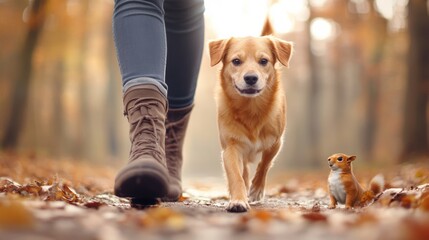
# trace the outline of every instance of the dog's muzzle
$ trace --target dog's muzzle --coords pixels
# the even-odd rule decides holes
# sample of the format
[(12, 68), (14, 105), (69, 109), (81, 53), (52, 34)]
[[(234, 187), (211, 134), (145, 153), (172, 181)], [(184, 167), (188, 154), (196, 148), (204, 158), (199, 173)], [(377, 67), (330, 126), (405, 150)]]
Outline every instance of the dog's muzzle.
[(258, 80), (258, 76), (255, 74), (246, 74), (245, 76), (244, 74), (244, 78), (243, 76), (245, 82), (248, 86), (252, 86), (255, 85)]
[(241, 89), (235, 85), (236, 90), (241, 94), (244, 95), (253, 95), (258, 94), (263, 90), (261, 89), (256, 89), (252, 87), (244, 88), (246, 89)]
[(262, 89), (258, 89), (257, 86), (256, 86), (259, 79), (258, 75), (253, 73), (249, 73), (244, 75), (243, 79), (246, 84), (245, 88), (241, 88), (236, 85), (235, 86), (235, 87), (240, 94), (245, 95), (256, 95), (262, 91)]

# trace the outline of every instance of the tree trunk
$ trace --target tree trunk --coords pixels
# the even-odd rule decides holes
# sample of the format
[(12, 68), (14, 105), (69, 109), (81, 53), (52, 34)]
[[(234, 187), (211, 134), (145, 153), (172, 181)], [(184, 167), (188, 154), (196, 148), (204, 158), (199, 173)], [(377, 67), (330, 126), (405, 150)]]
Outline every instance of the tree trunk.
[[(115, 159), (119, 156), (118, 123), (118, 115), (122, 115), (118, 109), (122, 109), (118, 104), (116, 100), (120, 98), (118, 93), (120, 92), (120, 88), (117, 88), (118, 81), (117, 77), (118, 75), (115, 69), (116, 69), (117, 61), (115, 57), (114, 48), (114, 44), (113, 37), (110, 37), (106, 45), (107, 49), (106, 48), (107, 56), (106, 64), (108, 71), (108, 85), (106, 99), (107, 119), (107, 135), (108, 147), (109, 155)], [(106, 32), (106, 37), (112, 34), (112, 29), (110, 26)]]
[[(369, 158), (370, 160), (374, 154), (374, 147), (377, 127), (377, 106), (379, 101), (382, 58), (384, 60), (384, 47), (386, 43), (387, 25), (387, 21), (377, 14), (375, 8), (371, 7), (370, 15), (366, 24), (372, 24), (372, 28), (368, 29), (369, 31), (367, 41), (366, 47), (369, 48), (369, 59), (367, 59), (367, 68), (365, 70), (366, 106), (366, 125), (363, 140), (364, 140), (363, 144), (364, 150)], [(371, 2), (370, 6), (374, 6), (374, 2)]]
[(16, 71), (18, 73), (15, 75), (13, 91), (11, 102), (12, 106), (10, 115), (6, 123), (6, 131), (1, 143), (1, 146), (6, 149), (15, 149), (18, 142), (19, 133), (21, 132), (28, 95), (31, 75), (33, 54), (40, 34), (42, 30), (45, 18), (45, 8), (47, 0), (34, 0), (29, 8), (28, 31), (25, 38), (23, 47), (19, 57), (20, 65)]
[(320, 111), (319, 113), (320, 105), (320, 89), (321, 81), (320, 64), (316, 56), (312, 51), (312, 38), (310, 30), (312, 16), (310, 16), (307, 27), (308, 43), (307, 50), (308, 48), (308, 59), (310, 72), (309, 91), (308, 108), (307, 106), (308, 111), (309, 137), (308, 135), (309, 146), (311, 146), (309, 153), (310, 164), (317, 167), (320, 163), (315, 159), (319, 159), (321, 154), (320, 145), (320, 124), (319, 126), (320, 118)]
[(429, 154), (428, 143), (428, 128), (427, 109), (429, 85), (429, 46), (428, 42), (429, 36), (429, 19), (426, 0), (414, 0), (408, 2), (408, 22), (410, 41), (409, 46), (408, 77), (405, 104), (404, 137), (403, 161), (409, 160), (413, 157), (424, 156)]
[(51, 152), (55, 157), (59, 157), (63, 154), (64, 148), (63, 149), (64, 130), (65, 126), (64, 121), (64, 117), (63, 100), (62, 95), (64, 92), (64, 74), (65, 68), (63, 60), (59, 59), (55, 64), (55, 71), (53, 75), (54, 76), (53, 85), (53, 109), (54, 109), (52, 117), (52, 128), (50, 131), (50, 142)]

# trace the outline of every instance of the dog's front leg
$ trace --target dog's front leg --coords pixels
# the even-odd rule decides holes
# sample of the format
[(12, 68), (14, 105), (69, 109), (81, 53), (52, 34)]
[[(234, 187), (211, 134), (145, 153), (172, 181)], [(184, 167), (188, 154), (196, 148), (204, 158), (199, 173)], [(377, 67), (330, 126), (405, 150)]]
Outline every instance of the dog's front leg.
[(243, 179), (245, 184), (246, 190), (246, 192), (249, 192), (250, 184), (250, 179), (249, 175), (250, 173), (250, 169), (249, 165), (246, 161), (242, 161), (243, 167)]
[(230, 195), (230, 201), (226, 209), (227, 211), (232, 212), (244, 212), (251, 208), (247, 199), (247, 193), (245, 183), (242, 176), (242, 171), (243, 157), (238, 150), (236, 146), (230, 145), (225, 148), (223, 152), (223, 164), (226, 174), (228, 183), (228, 187)]
[(253, 177), (251, 188), (250, 187), (249, 199), (251, 202), (258, 201), (262, 199), (263, 199), (264, 195), (265, 186), (267, 173), (272, 164), (273, 159), (274, 159), (278, 152), (281, 146), (281, 141), (277, 141), (272, 147), (268, 149), (263, 152), (261, 162), (258, 164), (254, 178)]

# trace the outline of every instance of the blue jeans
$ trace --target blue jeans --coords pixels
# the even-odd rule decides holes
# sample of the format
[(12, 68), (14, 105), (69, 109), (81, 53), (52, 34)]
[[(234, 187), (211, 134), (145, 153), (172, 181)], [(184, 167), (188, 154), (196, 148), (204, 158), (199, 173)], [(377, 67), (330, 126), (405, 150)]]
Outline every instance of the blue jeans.
[(181, 108), (193, 104), (204, 43), (204, 0), (115, 0), (115, 5), (113, 17), (113, 32), (119, 65), (121, 72), (124, 91), (133, 86), (141, 84), (154, 84), (167, 96), (170, 108)]

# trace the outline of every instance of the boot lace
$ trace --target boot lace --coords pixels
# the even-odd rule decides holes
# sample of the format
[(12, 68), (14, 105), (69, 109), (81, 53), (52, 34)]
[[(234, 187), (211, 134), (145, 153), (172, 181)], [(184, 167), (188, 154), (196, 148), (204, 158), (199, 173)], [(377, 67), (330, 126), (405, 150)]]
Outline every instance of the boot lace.
[(132, 116), (132, 114), (138, 111), (143, 115), (134, 122), (130, 122), (134, 129), (131, 135), (132, 149), (131, 147), (130, 159), (133, 160), (139, 158), (140, 156), (147, 155), (153, 156), (156, 160), (162, 164), (164, 164), (162, 150), (159, 144), (160, 140), (160, 135), (157, 130), (157, 122), (162, 124), (162, 120), (156, 117), (151, 114), (152, 108), (158, 108), (161, 104), (157, 102), (139, 102), (138, 99), (134, 106), (127, 111), (124, 115)]

